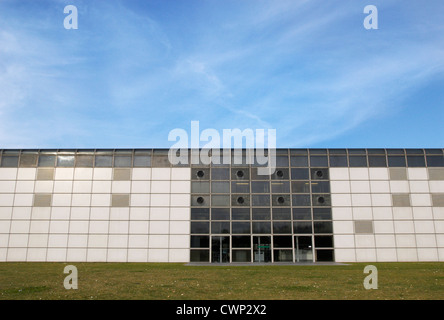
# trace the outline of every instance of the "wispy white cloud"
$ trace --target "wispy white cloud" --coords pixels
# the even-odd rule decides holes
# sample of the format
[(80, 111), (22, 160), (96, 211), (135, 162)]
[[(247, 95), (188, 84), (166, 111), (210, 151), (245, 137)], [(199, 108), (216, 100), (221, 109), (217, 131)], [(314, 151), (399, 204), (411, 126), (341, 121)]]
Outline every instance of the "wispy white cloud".
[[(17, 23), (16, 14), (22, 11), (11, 2), (4, 2), (0, 15), (0, 144), (5, 147), (55, 147), (62, 144), (66, 147), (111, 146), (169, 146), (167, 139), (169, 130), (178, 127), (188, 128), (191, 120), (200, 120), (203, 127), (222, 128), (277, 128), (278, 145), (291, 147), (315, 145), (345, 135), (364, 123), (393, 112), (400, 112), (402, 100), (415, 88), (443, 72), (444, 43), (441, 39), (442, 24), (436, 13), (429, 19), (425, 31), (421, 21), (403, 21), (401, 26), (385, 19), (379, 30), (369, 31), (362, 29), (362, 5), (354, 1), (328, 3), (313, 0), (297, 1), (282, 0), (277, 2), (261, 1), (239, 3), (230, 1), (222, 5), (216, 3), (198, 8), (191, 4), (184, 7), (178, 2), (157, 5), (134, 1), (78, 2), (80, 18), (78, 31), (65, 31), (62, 26), (64, 1), (47, 4), (51, 10), (37, 9), (35, 16), (26, 16), (25, 23)], [(393, 1), (378, 2), (382, 17), (404, 11)], [(422, 7), (423, 15), (433, 10), (434, 3), (427, 9)]]

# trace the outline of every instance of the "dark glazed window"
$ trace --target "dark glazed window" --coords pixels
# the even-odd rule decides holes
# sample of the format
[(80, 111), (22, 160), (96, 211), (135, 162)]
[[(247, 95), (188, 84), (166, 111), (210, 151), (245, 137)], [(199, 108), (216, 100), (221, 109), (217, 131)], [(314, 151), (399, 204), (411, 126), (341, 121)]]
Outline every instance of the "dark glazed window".
[(425, 163), (424, 156), (409, 156), (408, 154), (407, 158), (407, 162), (409, 167), (425, 167)]
[(347, 157), (345, 156), (334, 156), (330, 155), (330, 167), (348, 167)]
[(148, 155), (135, 155), (134, 158), (134, 167), (150, 167), (151, 165), (151, 157)]
[(404, 156), (388, 156), (388, 166), (391, 167), (406, 167), (406, 161)]
[(253, 233), (256, 234), (270, 234), (271, 232), (271, 223), (269, 222), (254, 222), (252, 223), (253, 229)]
[(228, 181), (212, 181), (211, 186), (212, 190), (210, 191), (213, 193), (229, 193), (230, 191), (230, 186)]
[(291, 220), (291, 213), (290, 208), (273, 208), (272, 212), (273, 220)]
[(385, 156), (383, 156), (369, 155), (368, 159), (370, 168), (371, 167), (387, 167), (386, 159)]
[(315, 236), (315, 244), (316, 248), (332, 248), (333, 246), (333, 236)]
[(208, 234), (209, 232), (209, 222), (196, 222), (192, 221), (191, 224), (191, 234)]
[(385, 149), (367, 149), (367, 153), (370, 155), (380, 155), (385, 156)]
[(289, 181), (272, 181), (271, 183), (272, 189), (272, 193), (290, 193), (290, 185)]
[(235, 248), (250, 248), (251, 246), (251, 237), (249, 236), (232, 236), (232, 247)]
[(310, 182), (308, 181), (292, 181), (292, 193), (310, 193)]
[(212, 180), (229, 180), (230, 178), (230, 173), (229, 168), (212, 168), (211, 171), (211, 176)]
[(312, 233), (312, 222), (310, 221), (295, 221), (293, 224), (293, 233), (296, 234), (301, 234)]
[(388, 155), (403, 155), (403, 157), (405, 153), (404, 149), (387, 149), (386, 151)]
[(310, 166), (313, 167), (328, 167), (328, 160), (327, 156), (310, 156)]
[(209, 236), (191, 236), (191, 248), (209, 248)]
[(154, 155), (152, 158), (152, 167), (170, 167), (170, 162), (168, 156), (169, 155)]
[(36, 167), (38, 155), (36, 154), (21, 154), (20, 159), (20, 167)]
[(93, 167), (94, 163), (94, 156), (92, 155), (78, 155), (77, 154), (75, 163), (76, 167), (86, 167), (90, 168)]
[(332, 250), (328, 250), (322, 249), (324, 250), (316, 250), (316, 261), (321, 261), (319, 262), (326, 261), (334, 261), (334, 251)]
[(249, 234), (250, 232), (250, 222), (232, 222), (232, 234)]
[(444, 167), (444, 157), (442, 156), (429, 156), (428, 154), (427, 159), (427, 166), (430, 167)]
[(223, 234), (230, 233), (230, 223), (228, 222), (212, 222), (211, 225), (211, 233), (214, 234)]
[(269, 193), (270, 191), (270, 183), (267, 181), (252, 181), (251, 184), (251, 192), (254, 193)]
[(290, 160), (291, 167), (308, 167), (308, 157), (306, 156), (292, 156), (291, 155)]
[(348, 153), (351, 155), (364, 155), (366, 154), (366, 150), (364, 149), (348, 149)]
[(96, 155), (95, 158), (95, 167), (112, 167), (112, 156), (108, 155)]
[(209, 208), (191, 208), (191, 220), (209, 220)]
[(314, 227), (314, 233), (333, 233), (332, 224), (333, 223), (329, 221), (327, 222), (322, 222), (316, 221), (313, 223)]
[(329, 194), (315, 194), (317, 195), (313, 195), (313, 200), (312, 198), (313, 204), (313, 206), (330, 206), (331, 204), (331, 198)]
[(233, 208), (232, 211), (232, 220), (250, 220), (250, 209), (248, 208)]
[(211, 211), (211, 219), (214, 220), (230, 220), (230, 209), (228, 208), (213, 208)]
[(347, 150), (345, 149), (329, 149), (329, 154), (332, 155), (345, 155), (347, 154)]
[(293, 220), (311, 220), (311, 208), (293, 208)]
[(255, 206), (269, 206), (270, 204), (270, 197), (268, 194), (260, 195), (255, 194), (251, 196), (252, 200), (252, 205)]
[(297, 169), (293, 168), (292, 170), (291, 168), (291, 176), (292, 180), (308, 180), (309, 178), (309, 169)]
[(292, 233), (291, 227), (291, 223), (290, 221), (286, 222), (278, 222), (274, 221), (273, 224), (273, 233), (284, 234)]
[(39, 157), (38, 166), (41, 167), (54, 167), (55, 165), (56, 156), (54, 155), (42, 155), (42, 153)]
[(312, 168), (311, 171), (311, 179), (314, 180), (328, 180), (329, 178), (329, 172), (327, 168)]
[(292, 196), (293, 206), (309, 206), (311, 205), (310, 196), (311, 195), (294, 195)]
[(332, 218), (331, 208), (314, 208), (313, 211), (313, 219), (316, 220), (331, 220)]
[(191, 192), (194, 193), (201, 193), (199, 194), (205, 193), (209, 193), (210, 189), (209, 186), (209, 182), (203, 181), (192, 181), (191, 184)]
[(132, 157), (130, 156), (115, 156), (114, 159), (114, 167), (126, 167), (128, 168), (132, 166)]
[(349, 156), (349, 163), (350, 167), (367, 167), (367, 161), (366, 156)]
[(285, 168), (276, 168), (275, 172), (271, 175), (271, 179), (276, 180), (288, 180), (289, 178), (289, 169)]
[(312, 189), (312, 193), (330, 193), (330, 182), (328, 181), (312, 181), (311, 185)]
[(249, 182), (241, 182), (233, 181), (231, 184), (231, 192), (234, 193), (249, 193), (250, 191), (250, 187)]
[(1, 165), (3, 167), (18, 167), (18, 163), (19, 157), (17, 156), (7, 156), (3, 155)]
[(57, 167), (74, 167), (74, 162), (75, 158), (74, 155), (60, 155), (58, 156), (57, 157)]
[(424, 155), (424, 153), (423, 149), (406, 149), (405, 151), (407, 155)]
[(273, 244), (274, 248), (291, 248), (292, 246), (292, 237), (290, 236), (273, 236)]
[(288, 157), (286, 156), (276, 156), (276, 166), (279, 167), (288, 167), (289, 165)]
[(270, 220), (270, 209), (266, 208), (253, 208), (252, 211), (252, 220)]
[(230, 198), (229, 196), (221, 195), (212, 195), (211, 199), (213, 207), (214, 206), (229, 206), (230, 204)]
[(190, 250), (190, 261), (193, 262), (209, 262), (209, 250)]

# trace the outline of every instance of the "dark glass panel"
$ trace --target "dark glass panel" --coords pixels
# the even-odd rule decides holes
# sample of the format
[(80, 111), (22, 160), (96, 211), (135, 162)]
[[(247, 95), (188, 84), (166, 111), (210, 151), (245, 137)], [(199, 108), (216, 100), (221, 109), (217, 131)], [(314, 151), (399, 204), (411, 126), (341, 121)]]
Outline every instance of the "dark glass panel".
[(230, 233), (230, 223), (228, 222), (212, 222), (211, 225), (211, 233), (214, 234), (223, 234)]
[(209, 208), (191, 208), (191, 220), (209, 220)]
[(308, 167), (308, 157), (306, 156), (290, 156), (290, 161), (291, 167)]
[(386, 158), (385, 156), (381, 156), (371, 155), (371, 156), (369, 155), (368, 159), (369, 163), (369, 167), (387, 167)]
[(326, 156), (310, 156), (310, 166), (313, 167), (328, 167), (328, 157)]
[(248, 208), (233, 208), (232, 211), (232, 220), (250, 220), (250, 209)]
[(253, 222), (252, 224), (253, 230), (252, 230), (254, 234), (267, 234), (271, 233), (271, 223), (269, 222)]
[(292, 237), (290, 236), (273, 236), (273, 247), (276, 248), (291, 248), (292, 246)]
[(270, 220), (271, 216), (270, 211), (270, 209), (266, 208), (253, 208), (252, 211), (252, 220)]
[(312, 233), (312, 222), (310, 221), (297, 221), (293, 222), (293, 233), (296, 234), (303, 234)]
[(424, 156), (407, 156), (407, 162), (409, 167), (425, 167), (425, 161)]
[(294, 180), (307, 180), (311, 177), (309, 175), (310, 173), (310, 172), (308, 168), (298, 169), (300, 168), (292, 168), (291, 171), (291, 179)]
[(247, 248), (251, 247), (251, 237), (249, 236), (232, 236), (232, 247), (235, 248)]
[(311, 220), (311, 208), (294, 208), (292, 209), (293, 215), (293, 220)]
[(196, 222), (192, 221), (191, 224), (191, 234), (203, 234), (201, 233), (208, 234), (209, 232), (209, 222)]
[(273, 220), (291, 220), (291, 213), (290, 208), (273, 208), (272, 213)]
[(273, 233), (278, 234), (283, 234), (292, 233), (291, 227), (291, 223), (289, 220), (288, 222), (274, 221), (273, 224)]
[(406, 163), (405, 156), (388, 156), (388, 166), (391, 167), (406, 167)]
[(316, 220), (331, 220), (332, 218), (331, 208), (313, 208), (313, 219)]
[(249, 234), (251, 230), (250, 229), (250, 222), (232, 222), (232, 234)]
[(191, 248), (209, 248), (209, 236), (190, 236), (191, 240)]
[(230, 209), (228, 208), (212, 208), (211, 211), (211, 219), (214, 220), (230, 220)]
[(349, 156), (349, 163), (350, 167), (367, 167), (367, 161), (366, 156)]
[(348, 167), (347, 157), (345, 156), (334, 156), (330, 155), (330, 167)]

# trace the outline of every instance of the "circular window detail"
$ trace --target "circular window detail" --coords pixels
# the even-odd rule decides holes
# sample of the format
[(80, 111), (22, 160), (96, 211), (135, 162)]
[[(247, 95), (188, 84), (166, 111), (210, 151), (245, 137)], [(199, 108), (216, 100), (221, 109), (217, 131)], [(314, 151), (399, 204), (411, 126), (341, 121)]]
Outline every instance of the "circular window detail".
[(239, 178), (243, 178), (244, 176), (244, 172), (242, 170), (238, 170), (236, 173), (236, 176)]
[(238, 197), (237, 199), (237, 203), (239, 204), (243, 204), (245, 201), (246, 200), (242, 197)]
[(277, 176), (281, 178), (285, 175), (284, 174), (282, 170), (278, 170), (276, 173)]
[(317, 170), (319, 171), (316, 171), (316, 176), (320, 178), (324, 177), (323, 176), (323, 172), (321, 170)]
[(320, 204), (324, 204), (325, 202), (325, 198), (321, 196), (317, 198), (318, 203)]
[(281, 196), (277, 198), (277, 202), (280, 204), (284, 204), (285, 202), (285, 201), (284, 197)]
[(197, 172), (197, 177), (201, 178), (204, 177), (205, 174), (204, 171), (200, 170), (198, 171)]
[(198, 204), (203, 204), (204, 202), (204, 198), (202, 197), (198, 197), (196, 201), (197, 201)]

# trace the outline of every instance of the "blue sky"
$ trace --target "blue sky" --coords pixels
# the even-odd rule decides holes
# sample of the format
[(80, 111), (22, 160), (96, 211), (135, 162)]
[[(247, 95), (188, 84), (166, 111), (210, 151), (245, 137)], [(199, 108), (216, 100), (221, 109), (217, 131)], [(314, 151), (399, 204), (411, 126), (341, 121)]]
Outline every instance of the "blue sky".
[[(342, 0), (238, 1), (195, 0), (167, 1), (105, 0), (38, 1), (0, 0), (0, 148), (124, 148), (169, 147), (168, 134), (172, 129), (181, 128), (189, 132), (191, 120), (199, 120), (201, 130), (206, 129), (276, 129), (278, 147), (338, 148), (343, 147), (444, 147), (444, 42), (443, 1)], [(78, 30), (65, 30), (63, 8), (70, 3), (78, 8)], [(378, 30), (366, 30), (363, 25), (365, 6), (370, 4), (378, 8)]]

